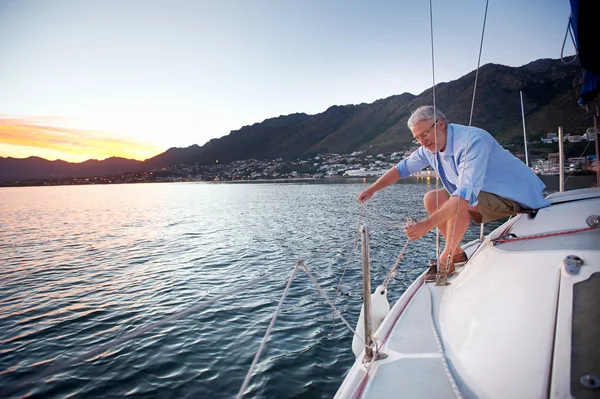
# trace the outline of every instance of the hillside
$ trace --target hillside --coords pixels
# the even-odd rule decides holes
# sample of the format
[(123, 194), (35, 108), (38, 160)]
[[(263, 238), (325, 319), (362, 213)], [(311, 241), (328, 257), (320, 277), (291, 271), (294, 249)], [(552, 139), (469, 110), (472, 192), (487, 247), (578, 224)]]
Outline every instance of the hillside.
[[(299, 158), (327, 152), (347, 153), (357, 150), (365, 150), (370, 153), (388, 153), (404, 148), (413, 138), (406, 124), (412, 110), (433, 100), (431, 88), (417, 96), (407, 93), (393, 96), (368, 104), (333, 106), (318, 115), (297, 114), (282, 116), (236, 130), (221, 138), (212, 140), (202, 147), (194, 146), (182, 149), (172, 149), (146, 161), (147, 165), (154, 167), (173, 163), (180, 159), (207, 164), (245, 159)], [(582, 77), (581, 69), (578, 64), (566, 65), (559, 60), (542, 59), (520, 67), (511, 67), (489, 63), (480, 68), (473, 119), (473, 125), (484, 128), (490, 132), (503, 144), (510, 143), (515, 136), (522, 137), (522, 127), (519, 91), (523, 91), (528, 134), (532, 139), (544, 133), (555, 131), (560, 124), (568, 132), (583, 131), (592, 124), (592, 116), (577, 104), (578, 93)], [(438, 84), (436, 90), (438, 106), (452, 122), (468, 124), (475, 76), (474, 71), (454, 81)]]
[[(232, 131), (229, 135), (211, 140), (203, 146), (194, 145), (186, 148), (173, 148), (143, 162), (115, 158), (99, 161), (92, 160), (77, 164), (31, 157), (26, 159), (0, 158), (0, 181), (33, 178), (95, 176), (154, 169), (176, 164), (214, 164), (217, 160), (221, 163), (249, 159), (301, 158), (323, 153), (349, 153), (360, 149), (370, 153), (389, 153), (404, 149), (412, 140), (412, 135), (406, 124), (412, 110), (433, 100), (431, 88), (416, 96), (409, 93), (396, 95), (367, 104), (332, 106), (323, 113), (312, 115), (300, 113), (277, 117)], [(472, 124), (485, 129), (495, 136), (500, 143), (508, 146), (513, 151), (521, 151), (522, 132), (521, 109), (519, 92), (523, 91), (528, 135), (532, 141), (544, 133), (555, 131), (560, 124), (568, 132), (582, 132), (592, 124), (592, 115), (577, 104), (578, 93), (582, 79), (582, 71), (578, 64), (565, 65), (559, 60), (541, 59), (520, 67), (486, 64), (480, 69)], [(475, 77), (474, 71), (454, 81), (438, 84), (436, 90), (437, 105), (453, 123), (468, 124)]]

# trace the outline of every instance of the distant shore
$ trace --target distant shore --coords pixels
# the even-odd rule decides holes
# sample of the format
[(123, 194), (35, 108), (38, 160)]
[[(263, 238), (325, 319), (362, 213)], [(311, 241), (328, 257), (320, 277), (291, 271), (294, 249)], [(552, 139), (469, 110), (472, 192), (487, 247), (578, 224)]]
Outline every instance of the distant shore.
[[(319, 178), (309, 177), (300, 177), (280, 179), (233, 180), (208, 181), (198, 180), (192, 180), (144, 182), (109, 182), (79, 183), (41, 182), (37, 184), (34, 182), (19, 182), (18, 184), (4, 183), (0, 182), (0, 188), (19, 187), (38, 187), (61, 186), (111, 185), (132, 184), (171, 183), (184, 183), (188, 182), (193, 183), (216, 184), (323, 184), (344, 184), (371, 183), (377, 180), (377, 176), (369, 177), (351, 177), (336, 176)], [(596, 175), (567, 175), (565, 177), (565, 189), (569, 190), (592, 187), (596, 186)], [(551, 192), (558, 191), (559, 187), (559, 177), (556, 175), (540, 175), (539, 178), (543, 181), (546, 186), (546, 191)], [(409, 184), (417, 182), (430, 185), (435, 184), (435, 176), (412, 176), (397, 182), (400, 184)]]

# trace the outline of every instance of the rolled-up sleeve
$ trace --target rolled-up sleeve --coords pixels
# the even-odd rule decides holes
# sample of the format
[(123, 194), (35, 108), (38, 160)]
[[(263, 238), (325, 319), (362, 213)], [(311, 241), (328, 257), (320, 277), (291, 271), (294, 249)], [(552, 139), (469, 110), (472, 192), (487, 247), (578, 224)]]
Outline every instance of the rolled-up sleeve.
[(429, 161), (423, 152), (425, 150), (421, 147), (415, 151), (408, 157), (400, 161), (396, 166), (401, 178), (405, 178), (421, 170), (430, 165)]
[(457, 188), (451, 195), (460, 197), (468, 201), (470, 207), (478, 204), (478, 196), (483, 184), (491, 148), (490, 143), (479, 135), (473, 135), (470, 140), (469, 148), (458, 154), (459, 160)]

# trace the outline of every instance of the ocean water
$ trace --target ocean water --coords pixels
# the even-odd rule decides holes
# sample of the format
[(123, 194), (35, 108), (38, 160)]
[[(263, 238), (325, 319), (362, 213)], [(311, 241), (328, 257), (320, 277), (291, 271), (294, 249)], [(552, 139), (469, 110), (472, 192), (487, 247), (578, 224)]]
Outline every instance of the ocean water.
[[(370, 228), (372, 288), (384, 280), (406, 240), (399, 226), (408, 218), (425, 218), (421, 197), (433, 187), (425, 181), (407, 180), (381, 191), (361, 209), (355, 198), (367, 184), (217, 184), (199, 183), (0, 188), (0, 396), (102, 398), (118, 397), (227, 398), (237, 395), (297, 259), (303, 259), (328, 296), (332, 299), (348, 258), (350, 262), (336, 302), (340, 311), (354, 327), (360, 310), (362, 285), (359, 246), (353, 251), (359, 219)], [(352, 364), (351, 333), (337, 320), (333, 331), (331, 310), (302, 271), (298, 272), (244, 398), (332, 398)], [(391, 305), (426, 267), (427, 260), (435, 256), (434, 232), (410, 244), (388, 295)], [(154, 322), (160, 325), (135, 338), (109, 347), (84, 360), (79, 357)], [(192, 308), (228, 291), (232, 295), (169, 323), (159, 323), (174, 313)], [(471, 226), (466, 239), (478, 238), (479, 226)], [(497, 227), (498, 223), (487, 225), (486, 233)], [(248, 287), (247, 282), (260, 279)]]

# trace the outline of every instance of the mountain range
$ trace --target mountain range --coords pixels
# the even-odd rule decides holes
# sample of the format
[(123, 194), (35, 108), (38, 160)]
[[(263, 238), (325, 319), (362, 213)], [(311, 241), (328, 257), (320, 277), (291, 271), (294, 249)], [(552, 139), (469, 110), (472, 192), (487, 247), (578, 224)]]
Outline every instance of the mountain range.
[[(145, 161), (111, 158), (102, 161), (90, 160), (80, 163), (70, 163), (62, 161), (50, 161), (35, 157), (20, 159), (0, 157), (0, 181), (22, 180), (36, 178), (101, 176), (154, 169), (176, 164), (214, 164), (217, 160), (221, 163), (247, 159), (303, 158), (323, 153), (349, 153), (360, 149), (369, 153), (388, 153), (404, 149), (412, 142), (412, 135), (406, 124), (411, 112), (419, 106), (432, 103), (432, 88), (418, 95), (407, 93), (396, 95), (367, 104), (333, 106), (321, 113), (314, 115), (299, 113), (277, 117), (232, 131), (229, 135), (211, 140), (202, 146), (194, 145), (184, 148), (172, 148)], [(522, 142), (522, 123), (519, 91), (523, 93), (525, 116), (529, 138), (533, 139), (549, 132), (555, 132), (560, 124), (568, 132), (584, 132), (592, 123), (593, 115), (577, 104), (578, 94), (583, 78), (582, 71), (578, 63), (564, 64), (561, 60), (541, 59), (519, 67), (512, 67), (496, 64), (486, 64), (480, 68), (477, 78), (477, 87), (472, 124), (488, 131), (504, 146)], [(436, 102), (449, 121), (467, 125), (469, 121), (476, 70), (458, 79), (436, 85)]]

